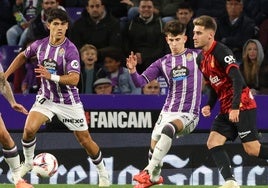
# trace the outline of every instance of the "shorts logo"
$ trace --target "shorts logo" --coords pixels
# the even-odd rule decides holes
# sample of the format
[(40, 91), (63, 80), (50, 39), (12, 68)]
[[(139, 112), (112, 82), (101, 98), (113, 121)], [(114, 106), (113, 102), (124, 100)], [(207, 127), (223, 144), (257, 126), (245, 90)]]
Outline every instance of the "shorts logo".
[(247, 131), (243, 132), (238, 132), (240, 138), (242, 139), (247, 136), (247, 135), (251, 133), (251, 131)]

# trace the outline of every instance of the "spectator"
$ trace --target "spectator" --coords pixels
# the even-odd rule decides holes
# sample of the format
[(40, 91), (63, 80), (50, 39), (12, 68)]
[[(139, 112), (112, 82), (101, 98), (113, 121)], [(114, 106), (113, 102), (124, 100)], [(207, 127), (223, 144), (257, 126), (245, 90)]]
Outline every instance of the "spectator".
[(264, 56), (263, 48), (262, 47), (259, 41), (254, 39), (250, 39), (244, 44), (242, 56), (243, 60), (241, 66), (240, 64), (240, 69), (243, 76), (247, 85), (251, 90), (253, 94), (258, 94), (259, 86), (259, 77), (260, 67), (263, 62)]
[(142, 93), (146, 95), (159, 95), (160, 93), (160, 86), (159, 82), (155, 79), (151, 81), (145, 85), (142, 89)]
[(218, 28), (216, 34), (216, 38), (219, 42), (220, 41), (229, 47), (233, 52), (235, 56), (238, 63), (241, 63), (242, 55), (242, 50), (243, 46), (247, 40), (255, 37), (255, 28), (254, 30), (255, 25), (254, 20), (253, 20), (246, 16), (243, 12), (243, 1), (241, 0), (227, 0), (226, 5), (227, 15), (225, 15), (218, 20)]
[(48, 14), (49, 14), (50, 10), (54, 9), (59, 8), (64, 10), (64, 8), (58, 4), (57, 0), (43, 0), (41, 6), (41, 11), (31, 23), (29, 26), (29, 28), (26, 35), (26, 39), (25, 44), (22, 45), (25, 46), (26, 46), (26, 44), (30, 43), (36, 40), (49, 36), (49, 31), (46, 26)]
[(112, 47), (117, 47), (122, 48), (122, 43), (119, 21), (106, 11), (105, 6), (102, 0), (88, 0), (88, 3), (86, 7), (86, 11), (82, 12), (81, 18), (74, 22), (73, 26), (71, 29), (70, 38), (79, 49), (85, 44), (91, 44), (95, 46), (98, 50), (102, 50), (104, 48), (114, 46)]
[(21, 90), (23, 94), (33, 93), (37, 93), (37, 92), (39, 88), (39, 79), (37, 79), (35, 74), (34, 70), (37, 66), (37, 60), (36, 58), (32, 58), (28, 60), (25, 65), (25, 75), (21, 85)]
[(263, 47), (265, 53), (267, 54), (268, 52), (268, 33), (267, 35), (268, 31), (268, 19), (267, 19), (263, 21), (259, 28), (259, 40), (261, 43)]
[(194, 17), (194, 12), (191, 6), (188, 2), (184, 2), (179, 4), (176, 14), (176, 19), (177, 17), (178, 21), (185, 25), (186, 25), (186, 32), (187, 40), (185, 44), (185, 47), (190, 48), (194, 48), (193, 39), (193, 30), (194, 26), (192, 21), (193, 15)]
[(0, 45), (4, 45), (7, 44), (6, 33), (9, 28), (16, 23), (14, 16), (12, 14), (12, 4), (10, 0), (0, 0), (0, 5), (1, 3), (0, 10), (0, 41)]
[(160, 17), (155, 15), (153, 11), (154, 9), (154, 5), (152, 0), (141, 0), (139, 6), (139, 16), (130, 21), (127, 28), (124, 32), (125, 49), (128, 54), (133, 51), (138, 58), (138, 64), (137, 68), (138, 72), (142, 72), (153, 62), (157, 59), (165, 54), (167, 47), (163, 33), (163, 23)]
[(17, 45), (21, 46), (25, 43), (27, 31), (30, 23), (36, 16), (37, 14), (37, 5), (39, 0), (16, 0), (16, 2), (14, 6), (13, 7), (13, 14), (16, 20), (17, 24), (13, 25), (7, 32), (6, 34), (7, 40), (8, 45)]
[(193, 7), (195, 3), (196, 8), (195, 10), (196, 16), (207, 15), (208, 15), (215, 18), (220, 18), (225, 12), (225, 0), (197, 0), (199, 1), (192, 0), (191, 3), (192, 7)]
[(113, 93), (116, 94), (141, 94), (141, 88), (135, 87), (135, 86), (132, 80), (128, 71), (129, 70), (122, 66), (123, 59), (122, 52), (119, 50), (114, 48), (110, 48), (105, 51), (104, 56), (104, 71), (106, 72), (107, 78), (108, 78), (112, 81), (113, 89)]
[[(161, 0), (161, 8), (160, 13), (161, 11), (161, 17), (164, 18), (165, 22), (169, 21), (176, 16), (176, 14), (179, 4), (185, 1), (186, 0)], [(168, 20), (165, 20), (166, 19)]]
[(94, 92), (97, 94), (107, 95), (112, 94), (113, 89), (112, 82), (110, 79), (106, 78), (101, 78), (97, 79), (94, 83)]
[(81, 71), (82, 77), (80, 81), (80, 86), (79, 88), (81, 93), (85, 93), (88, 94), (93, 93), (93, 85), (94, 81), (98, 78), (98, 70), (101, 68), (96, 63), (98, 59), (98, 55), (97, 48), (93, 45), (89, 44), (85, 44), (80, 50), (81, 64)]
[(254, 20), (256, 25), (259, 27), (264, 20), (268, 18), (268, 8), (267, 10), (268, 4), (268, 0), (253, 0), (255, 1), (249, 0), (243, 0), (244, 6), (244, 11), (247, 16)]

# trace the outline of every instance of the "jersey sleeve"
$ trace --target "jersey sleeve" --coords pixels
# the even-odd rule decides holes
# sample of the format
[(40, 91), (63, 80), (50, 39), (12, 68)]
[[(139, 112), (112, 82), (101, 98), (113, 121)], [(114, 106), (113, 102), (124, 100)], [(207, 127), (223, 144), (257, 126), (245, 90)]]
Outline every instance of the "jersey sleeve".
[(144, 76), (147, 81), (147, 83), (148, 83), (153, 80), (159, 77), (161, 73), (161, 64), (162, 60), (160, 59), (156, 61), (149, 66), (142, 74), (143, 78)]
[(40, 45), (40, 41), (38, 40), (36, 41), (31, 44), (25, 49), (24, 54), (26, 58), (30, 58), (36, 55), (37, 53), (38, 46)]
[(229, 73), (231, 67), (234, 67), (239, 68), (239, 65), (238, 65), (233, 53), (228, 47), (220, 43), (219, 42), (215, 49), (215, 53), (214, 55), (218, 61), (220, 65), (224, 68), (227, 74)]
[(67, 73), (74, 72), (81, 74), (80, 73), (80, 60), (79, 53), (77, 49), (74, 45), (70, 45), (66, 50), (67, 52), (65, 58), (66, 56), (66, 71)]

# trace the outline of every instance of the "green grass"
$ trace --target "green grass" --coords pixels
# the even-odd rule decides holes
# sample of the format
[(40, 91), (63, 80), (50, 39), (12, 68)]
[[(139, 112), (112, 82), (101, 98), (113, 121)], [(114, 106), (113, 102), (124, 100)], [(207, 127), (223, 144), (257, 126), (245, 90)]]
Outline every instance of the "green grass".
[[(96, 188), (99, 186), (95, 185), (84, 184), (66, 185), (67, 184), (52, 185), (44, 184), (40, 184), (38, 185), (34, 185), (34, 188), (70, 188), (68, 187), (77, 188)], [(190, 186), (182, 185), (184, 186), (167, 185), (164, 185), (160, 186), (152, 186), (155, 188), (173, 188), (177, 187), (184, 188), (217, 188), (220, 186)], [(112, 188), (133, 188), (133, 185), (113, 185), (109, 187)], [(14, 185), (10, 184), (0, 184), (0, 187), (3, 188), (14, 188)], [(241, 186), (241, 188), (267, 188), (267, 186)]]

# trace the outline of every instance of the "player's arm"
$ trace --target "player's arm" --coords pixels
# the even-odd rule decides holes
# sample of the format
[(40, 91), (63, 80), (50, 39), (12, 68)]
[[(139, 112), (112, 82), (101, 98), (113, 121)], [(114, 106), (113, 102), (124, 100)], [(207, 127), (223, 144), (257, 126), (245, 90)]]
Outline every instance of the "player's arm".
[(39, 64), (37, 68), (35, 68), (36, 77), (44, 78), (48, 80), (50, 80), (56, 82), (60, 84), (67, 85), (71, 85), (76, 86), (78, 84), (80, 77), (79, 73), (72, 71), (74, 72), (69, 72), (68, 74), (64, 75), (58, 75), (52, 74), (43, 66)]
[(234, 93), (232, 103), (232, 109), (239, 109), (240, 102), (241, 98), (242, 91), (245, 86), (245, 83), (241, 74), (238, 68), (233, 66), (233, 67), (230, 68), (228, 75), (231, 79), (233, 83), (233, 89)]
[(210, 109), (213, 109), (217, 101), (217, 95), (214, 89), (208, 84), (206, 85), (207, 87), (208, 100), (206, 105), (210, 106)]
[(24, 56), (24, 52), (25, 51), (21, 52), (17, 55), (8, 68), (5, 72), (4, 74), (6, 79), (20, 67), (25, 63), (27, 59), (25, 55)]
[(13, 109), (22, 113), (27, 114), (28, 114), (28, 111), (21, 105), (17, 103), (15, 99), (11, 88), (9, 82), (5, 79), (4, 74), (2, 71), (0, 74), (0, 91), (2, 94), (10, 104)]
[(137, 60), (137, 56), (133, 53), (135, 52), (131, 52), (131, 53), (127, 59), (126, 60), (126, 65), (129, 71), (131, 77), (136, 87), (140, 87), (144, 86), (147, 82), (145, 78), (141, 75), (138, 74), (136, 70)]

